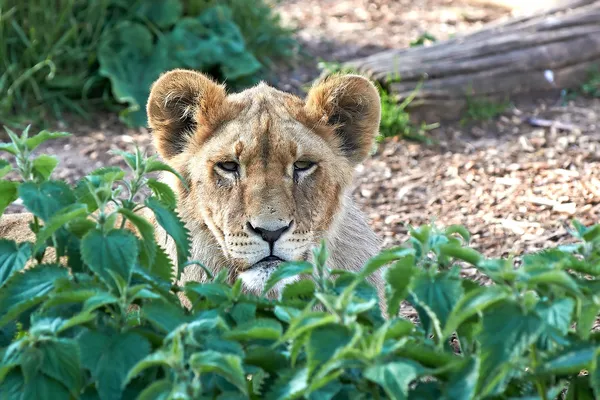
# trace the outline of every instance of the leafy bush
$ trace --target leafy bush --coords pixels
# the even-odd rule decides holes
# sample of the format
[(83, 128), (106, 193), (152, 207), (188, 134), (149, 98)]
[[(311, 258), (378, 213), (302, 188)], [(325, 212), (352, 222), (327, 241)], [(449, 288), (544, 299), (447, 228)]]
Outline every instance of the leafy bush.
[[(325, 247), (315, 250), (315, 265), (304, 262), (286, 263), (270, 278), (266, 290), (285, 277), (310, 273), (313, 279), (289, 284), (276, 301), (243, 293), (240, 281), (228, 282), (226, 271), (203, 282), (188, 282), (184, 287), (172, 283), (185, 266), (190, 237), (174, 210), (174, 194), (147, 176), (147, 172), (171, 169), (154, 158), (145, 159), (140, 152), (121, 154), (131, 169), (129, 176), (117, 168), (102, 168), (72, 187), (49, 178), (57, 160), (44, 155), (34, 158), (30, 155), (41, 142), (64, 134), (44, 132), (32, 137), (10, 133), (13, 142), (0, 148), (14, 157), (14, 165), (2, 160), (1, 174), (18, 173), (23, 182), (1, 181), (0, 196), (3, 206), (19, 197), (34, 216), (31, 226), (36, 242), (22, 243), (0, 239), (0, 399), (17, 399), (281, 399), (300, 398), (313, 399), (596, 399), (600, 394), (600, 333), (591, 331), (600, 307), (600, 224), (588, 228), (574, 222), (575, 244), (524, 256), (518, 269), (512, 259), (488, 259), (469, 247), (469, 233), (459, 225), (443, 230), (430, 225), (411, 230), (410, 240), (402, 247), (387, 250), (370, 260), (359, 273), (328, 270)], [(135, 213), (142, 207), (148, 207), (178, 244), (177, 270), (153, 236), (153, 225)], [(364, 278), (381, 268), (385, 269), (385, 305), (391, 318), (381, 315), (377, 292)], [(492, 283), (484, 287), (460, 275), (464, 262), (473, 266)], [(417, 310), (420, 324), (396, 316), (404, 299)], [(147, 185), (155, 193), (139, 205), (134, 194)], [(181, 306), (177, 294), (185, 293), (193, 305), (189, 310)], [(134, 224), (138, 236), (123, 228), (119, 215)], [(49, 264), (44, 261), (52, 249), (56, 260)]]
[(60, 119), (62, 110), (67, 109), (85, 115), (87, 109), (101, 100), (109, 105), (115, 102), (125, 103), (129, 106), (121, 114), (122, 120), (131, 125), (146, 125), (144, 107), (151, 83), (164, 71), (178, 67), (198, 69), (209, 73), (233, 87), (251, 84), (272, 64), (272, 59), (292, 56), (295, 46), (289, 31), (282, 28), (270, 8), (261, 0), (249, 2), (244, 0), (215, 1), (211, 0), (104, 0), (96, 1), (74, 0), (38, 0), (28, 1), (6, 0), (0, 7), (0, 63), (4, 72), (0, 76), (0, 115), (3, 120), (14, 119), (14, 114), (30, 118), (49, 109)]

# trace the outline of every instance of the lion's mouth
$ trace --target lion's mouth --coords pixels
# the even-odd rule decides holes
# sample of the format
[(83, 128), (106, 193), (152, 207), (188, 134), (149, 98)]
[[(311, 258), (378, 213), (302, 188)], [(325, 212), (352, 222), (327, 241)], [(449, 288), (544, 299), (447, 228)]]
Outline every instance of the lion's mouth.
[(276, 267), (280, 264), (286, 261), (276, 256), (271, 255), (269, 256), (264, 258), (260, 260), (251, 266), (250, 266), (249, 270), (253, 269), (272, 268)]

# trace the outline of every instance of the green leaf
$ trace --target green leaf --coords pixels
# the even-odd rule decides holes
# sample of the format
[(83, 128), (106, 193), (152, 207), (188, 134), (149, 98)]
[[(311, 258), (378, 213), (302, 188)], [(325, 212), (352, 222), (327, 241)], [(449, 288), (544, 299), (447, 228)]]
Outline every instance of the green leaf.
[(465, 360), (459, 370), (451, 374), (448, 380), (448, 384), (445, 388), (444, 393), (446, 400), (470, 400), (475, 398), (476, 392), (476, 388), (479, 377), (479, 368), (480, 364), (478, 358), (471, 357), (471, 358)]
[(17, 155), (18, 151), (16, 146), (14, 144), (10, 143), (0, 143), (0, 152), (2, 152), (3, 151), (13, 155)]
[(14, 274), (5, 284), (0, 293), (0, 327), (4, 325), (24, 311), (43, 301), (48, 294), (54, 287), (55, 281), (68, 276), (68, 270), (62, 266), (52, 265), (40, 265), (34, 268), (26, 270), (22, 273)]
[(96, 229), (87, 233), (82, 240), (81, 245), (82, 258), (94, 273), (100, 277), (107, 283), (112, 284), (113, 279), (108, 271), (112, 271), (120, 276), (127, 281), (129, 281), (138, 254), (137, 241), (133, 234), (124, 230), (112, 230), (106, 233)]
[(130, 210), (122, 208), (119, 208), (118, 212), (125, 216), (132, 224), (134, 224), (141, 236), (140, 245), (140, 258), (145, 266), (152, 266), (156, 256), (158, 244), (156, 244), (154, 228), (152, 224), (144, 218)]
[(268, 340), (275, 340), (280, 339), (283, 331), (281, 324), (277, 321), (273, 319), (258, 318), (239, 325), (230, 331), (225, 333), (224, 337), (231, 340), (242, 341), (257, 339)]
[(298, 398), (301, 393), (308, 388), (308, 368), (302, 368), (295, 370), (287, 371), (283, 374), (280, 374), (280, 378), (278, 380), (270, 389), (270, 390), (265, 397), (268, 400), (277, 400)]
[[(409, 299), (412, 304), (415, 296), (419, 303), (426, 305), (435, 315), (440, 322), (441, 326), (445, 326), (449, 317), (451, 312), (464, 292), (461, 282), (457, 277), (453, 277), (448, 273), (444, 273), (431, 277), (427, 273), (423, 273), (413, 278), (412, 289)], [(426, 312), (421, 305), (415, 305), (424, 328), (428, 332), (432, 329), (431, 320)]]
[(590, 382), (594, 392), (596, 398), (600, 398), (600, 348), (596, 348), (594, 352), (593, 358), (590, 369), (589, 373), (590, 377)]
[(590, 369), (594, 360), (596, 351), (598, 350), (598, 346), (590, 345), (579, 345), (572, 347), (563, 349), (557, 353), (553, 354), (548, 358), (534, 371), (536, 375), (578, 375), (581, 370)]
[(157, 366), (162, 366), (169, 367), (171, 361), (178, 361), (176, 357), (164, 350), (160, 350), (150, 354), (141, 360), (132, 368), (130, 370), (126, 378), (125, 383), (126, 385), (128, 383), (143, 371), (149, 368)]
[(288, 284), (284, 287), (281, 296), (282, 300), (305, 299), (313, 298), (315, 290), (315, 284), (313, 280), (307, 279), (301, 279), (301, 280)]
[(27, 242), (18, 244), (12, 240), (0, 239), (0, 287), (2, 287), (7, 280), (15, 273), (22, 270), (25, 266), (32, 253), (31, 244)]
[(408, 399), (408, 385), (422, 373), (424, 369), (418, 364), (409, 360), (398, 360), (392, 362), (370, 366), (364, 372), (364, 376), (369, 380), (376, 383), (382, 387), (386, 393), (389, 399), (398, 400)]
[(535, 308), (535, 310), (545, 323), (547, 328), (540, 336), (540, 342), (543, 342), (544, 347), (547, 347), (548, 342), (553, 339), (555, 333), (561, 336), (566, 336), (570, 327), (573, 314), (575, 307), (575, 301), (570, 298), (563, 298), (550, 303), (538, 303)]
[(16, 200), (19, 198), (18, 194), (19, 182), (7, 181), (2, 180), (4, 181), (0, 181), (0, 217), (4, 213), (5, 209)]
[(185, 292), (188, 297), (194, 303), (193, 299), (200, 295), (215, 304), (219, 304), (228, 300), (231, 292), (231, 288), (225, 284), (217, 283), (208, 283), (186, 282), (185, 287)]
[(409, 289), (413, 276), (416, 272), (414, 256), (410, 255), (396, 262), (385, 271), (385, 279), (386, 283), (385, 287), (385, 291), (388, 315), (393, 316), (398, 314), (401, 303), (406, 297), (408, 295)]
[(313, 374), (319, 367), (330, 361), (335, 361), (336, 355), (352, 342), (353, 336), (353, 332), (347, 327), (335, 324), (321, 326), (316, 328), (310, 332), (306, 350), (308, 360), (309, 376)]
[(544, 270), (534, 271), (528, 270), (524, 276), (523, 274), (523, 279), (530, 285), (545, 284), (558, 286), (563, 288), (574, 294), (581, 294), (577, 284), (571, 276), (567, 272), (559, 270)]
[(66, 207), (52, 216), (38, 233), (36, 238), (35, 249), (36, 251), (45, 245), (46, 241), (55, 234), (55, 232), (69, 222), (79, 218), (87, 216), (87, 206), (84, 204), (73, 204)]
[(147, 184), (157, 198), (170, 209), (175, 209), (177, 205), (177, 198), (170, 186), (153, 178), (148, 178)]
[(242, 362), (239, 356), (231, 354), (224, 354), (213, 351), (203, 351), (205, 352), (194, 353), (190, 358), (190, 366), (195, 372), (200, 373), (213, 372), (222, 376), (228, 381), (237, 387), (242, 393), (247, 394), (247, 389), (245, 376), (242, 367)]
[(172, 382), (166, 379), (162, 379), (154, 382), (148, 386), (141, 392), (137, 398), (137, 400), (165, 400), (170, 398), (170, 394), (172, 390), (173, 386)]
[(52, 340), (41, 342), (39, 347), (43, 354), (43, 360), (40, 369), (44, 374), (55, 379), (63, 384), (71, 393), (73, 397), (78, 397), (82, 384), (82, 373), (80, 359), (79, 347), (76, 341), (72, 339), (56, 338)]
[(112, 400), (121, 398), (123, 384), (129, 372), (136, 364), (150, 353), (150, 345), (144, 337), (132, 332), (112, 333), (104, 333), (93, 331), (87, 331), (79, 336), (78, 341), (81, 349), (82, 361), (83, 366), (89, 370), (96, 381), (99, 395), (101, 400)]
[(445, 338), (450, 336), (455, 331), (459, 328), (462, 323), (474, 315), (478, 314), (494, 304), (505, 299), (510, 295), (510, 291), (506, 288), (501, 286), (486, 286), (471, 291), (463, 295), (453, 308), (444, 327), (443, 334)]
[(590, 384), (590, 376), (579, 376), (571, 380), (566, 396), (565, 400), (595, 400), (596, 398)]
[(163, 301), (155, 301), (145, 304), (142, 308), (142, 317), (149, 321), (160, 329), (167, 333), (172, 331), (182, 324), (187, 322), (191, 319), (184, 313), (182, 308)]
[(24, 183), (20, 185), (18, 191), (19, 195), (27, 209), (42, 220), (47, 221), (56, 213), (65, 207), (75, 203), (76, 199), (71, 189), (66, 183), (57, 181), (48, 181), (39, 185), (29, 182)]
[(64, 132), (51, 132), (46, 130), (42, 130), (36, 135), (26, 140), (25, 143), (29, 151), (32, 151), (40, 145), (45, 142), (52, 139), (56, 139), (71, 136), (71, 134)]
[(169, 172), (178, 177), (184, 186), (184, 187), (189, 188), (186, 181), (175, 169), (168, 165), (160, 161), (155, 158), (151, 158), (147, 160), (146, 167), (146, 172), (148, 173), (160, 171)]
[(309, 274), (312, 272), (313, 268), (311, 264), (307, 262), (287, 262), (281, 264), (270, 276), (263, 290), (263, 293), (266, 293), (274, 287), (278, 283), (284, 279), (289, 278), (295, 277), (302, 274)]
[(138, 3), (134, 9), (135, 15), (143, 20), (147, 20), (153, 23), (159, 28), (167, 28), (176, 23), (181, 17), (183, 13), (183, 6), (179, 0), (151, 0)]
[(167, 38), (169, 44), (173, 49), (173, 54), (178, 64), (188, 68), (200, 70), (207, 70), (218, 66), (225, 80), (232, 80), (256, 74), (260, 70), (261, 65), (252, 54), (246, 50), (243, 36), (237, 24), (233, 21), (231, 8), (224, 6), (216, 6), (206, 9), (198, 18), (184, 18), (179, 21)]
[(180, 277), (183, 266), (189, 257), (190, 255), (190, 245), (189, 232), (175, 211), (171, 210), (154, 198), (147, 198), (144, 204), (153, 211), (157, 221), (167, 233), (171, 236), (175, 243), (177, 251), (178, 270), (177, 279)]
[(7, 174), (12, 170), (12, 166), (8, 161), (0, 159), (0, 178), (4, 177)]
[(42, 155), (33, 160), (33, 170), (36, 175), (44, 181), (48, 179), (58, 164), (58, 160), (56, 157), (48, 155)]
[(478, 388), (479, 392), (482, 396), (489, 395), (502, 387), (512, 367), (510, 361), (522, 355), (529, 346), (537, 340), (544, 327), (544, 323), (536, 313), (526, 313), (520, 305), (512, 301), (504, 300), (484, 312), (482, 332), (478, 335), (481, 346), (481, 361), (480, 376)]
[(99, 73), (110, 80), (113, 95), (118, 102), (130, 104), (127, 110), (121, 113), (121, 119), (130, 126), (147, 126), (147, 119), (145, 109), (151, 85), (162, 73), (178, 66), (171, 55), (168, 41), (162, 36), (155, 45), (153, 35), (144, 25), (125, 20), (119, 23), (101, 38), (98, 49)]
[(445, 229), (445, 234), (449, 236), (454, 234), (456, 233), (460, 235), (464, 240), (467, 243), (469, 243), (471, 236), (469, 232), (464, 226), (460, 225), (452, 225)]
[(483, 256), (478, 252), (472, 249), (458, 246), (451, 244), (444, 244), (439, 246), (440, 254), (452, 257), (469, 263), (473, 265), (478, 265), (483, 258)]

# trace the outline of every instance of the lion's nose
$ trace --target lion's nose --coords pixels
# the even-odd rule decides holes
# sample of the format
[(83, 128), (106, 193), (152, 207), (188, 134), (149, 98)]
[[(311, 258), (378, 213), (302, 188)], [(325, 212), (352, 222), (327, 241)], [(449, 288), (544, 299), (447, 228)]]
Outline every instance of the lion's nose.
[(262, 239), (270, 244), (272, 244), (280, 238), (282, 234), (289, 230), (292, 225), (293, 221), (290, 222), (290, 223), (280, 228), (274, 230), (252, 225), (249, 221), (247, 224), (247, 226), (250, 231), (260, 236)]

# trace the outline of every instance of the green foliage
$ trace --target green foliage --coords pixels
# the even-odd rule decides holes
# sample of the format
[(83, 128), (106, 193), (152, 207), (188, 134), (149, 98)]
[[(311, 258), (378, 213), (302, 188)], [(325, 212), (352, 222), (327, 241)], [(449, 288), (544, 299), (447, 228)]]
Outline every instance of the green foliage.
[(293, 55), (296, 47), (289, 30), (282, 28), (269, 5), (262, 0), (249, 2), (244, 0), (213, 1), (209, 0), (102, 0), (96, 1), (74, 0), (40, 0), (28, 1), (6, 0), (0, 7), (0, 87), (0, 117), (17, 125), (22, 119), (35, 118), (42, 119), (49, 112), (59, 119), (65, 109), (86, 116), (88, 109), (103, 104), (125, 103), (127, 107), (120, 114), (123, 121), (134, 126), (146, 125), (144, 109), (151, 83), (163, 72), (176, 67), (199, 69), (234, 87), (241, 87), (255, 82), (272, 64), (274, 59), (284, 59)]
[[(392, 95), (387, 89), (376, 82), (376, 86), (379, 92), (381, 101), (381, 119), (378, 140), (379, 142), (388, 137), (400, 136), (406, 139), (427, 143), (431, 143), (432, 139), (427, 136), (427, 132), (440, 126), (436, 123), (432, 124), (421, 123), (419, 126), (412, 121), (407, 108), (413, 101), (421, 86), (420, 83), (415, 89), (410, 96), (399, 103), (397, 98)], [(338, 63), (331, 63), (323, 61), (319, 63), (319, 67), (328, 73), (357, 73), (351, 68), (345, 67)], [(388, 82), (397, 82), (402, 78), (398, 76), (389, 76)]]
[[(35, 161), (27, 144), (42, 139), (11, 133), (11, 161), (2, 167), (21, 175), (16, 191), (33, 215), (31, 228), (36, 235), (36, 243), (18, 243), (5, 239), (0, 240), (0, 398), (5, 399), (267, 399), (594, 399), (600, 392), (600, 335), (591, 329), (600, 310), (600, 225), (587, 227), (573, 220), (573, 244), (523, 256), (518, 268), (511, 259), (488, 259), (468, 246), (470, 235), (462, 226), (410, 228), (410, 238), (403, 246), (383, 251), (356, 273), (328, 269), (326, 246), (314, 250), (314, 262), (285, 263), (269, 280), (265, 293), (285, 279), (307, 274), (313, 278), (288, 285), (275, 300), (242, 292), (241, 281), (228, 283), (225, 270), (203, 282), (174, 283), (172, 262), (155, 240), (153, 226), (136, 212), (146, 206), (178, 245), (177, 265), (188, 265), (190, 237), (174, 209), (173, 195), (147, 176), (147, 172), (168, 167), (138, 151), (121, 154), (131, 169), (129, 174), (116, 168), (103, 168), (84, 178), (74, 189), (32, 170)], [(382, 300), (364, 278), (379, 270), (384, 273), (385, 291)], [(491, 283), (485, 287), (461, 276), (460, 270), (467, 263)], [(396, 315), (404, 300), (418, 311), (419, 324)], [(51, 248), (61, 257), (56, 264), (43, 264), (43, 256)], [(153, 194), (141, 204), (135, 200), (141, 189), (153, 186)], [(191, 309), (183, 307), (177, 295), (184, 293), (191, 301)], [(124, 229), (126, 220), (132, 223), (138, 236)], [(384, 318), (379, 302), (384, 301), (390, 318)]]

